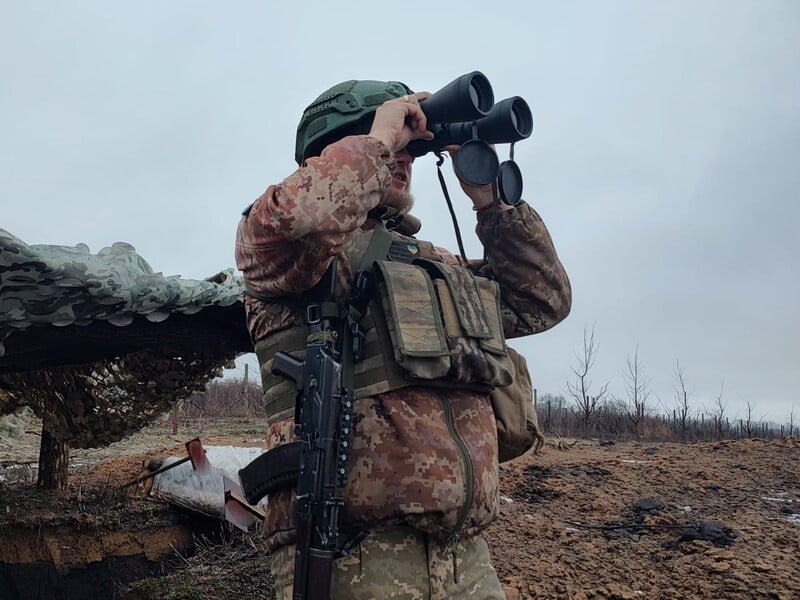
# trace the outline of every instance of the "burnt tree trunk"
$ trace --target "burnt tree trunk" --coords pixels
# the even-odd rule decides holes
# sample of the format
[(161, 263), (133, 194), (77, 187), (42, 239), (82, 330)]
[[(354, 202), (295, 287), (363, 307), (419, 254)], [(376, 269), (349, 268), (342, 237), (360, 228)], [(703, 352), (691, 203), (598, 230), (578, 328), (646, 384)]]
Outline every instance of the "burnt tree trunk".
[(42, 429), (38, 468), (37, 486), (42, 489), (55, 490), (66, 490), (68, 478), (69, 454), (69, 447), (67, 443), (56, 438), (48, 431), (48, 417), (45, 416)]

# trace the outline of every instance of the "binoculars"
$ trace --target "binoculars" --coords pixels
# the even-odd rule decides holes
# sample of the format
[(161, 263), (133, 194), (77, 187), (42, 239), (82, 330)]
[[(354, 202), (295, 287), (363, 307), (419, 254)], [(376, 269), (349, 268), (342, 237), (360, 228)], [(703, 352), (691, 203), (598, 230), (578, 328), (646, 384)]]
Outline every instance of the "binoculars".
[[(406, 148), (414, 158), (430, 152), (438, 152), (450, 145), (459, 145), (459, 150), (454, 159), (454, 168), (459, 178), (471, 185), (477, 186), (497, 182), (499, 198), (505, 203), (515, 205), (522, 199), (522, 177), (519, 168), (513, 160), (513, 143), (531, 136), (533, 129), (533, 118), (530, 108), (523, 98), (516, 96), (505, 99), (495, 104), (493, 91), (489, 80), (480, 71), (473, 71), (454, 80), (421, 102), (420, 106), (426, 116), (428, 129), (434, 133), (434, 139), (412, 141)], [(512, 143), (511, 159), (500, 164), (495, 150), (489, 144)]]

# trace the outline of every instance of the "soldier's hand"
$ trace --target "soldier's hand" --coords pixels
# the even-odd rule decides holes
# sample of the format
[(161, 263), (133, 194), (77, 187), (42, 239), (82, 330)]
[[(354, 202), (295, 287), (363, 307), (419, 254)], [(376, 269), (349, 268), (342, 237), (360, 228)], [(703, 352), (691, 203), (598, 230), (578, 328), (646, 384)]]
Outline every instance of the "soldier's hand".
[(432, 140), (435, 134), (427, 130), (427, 124), (425, 115), (420, 107), (419, 102), (431, 95), (427, 92), (420, 92), (388, 101), (379, 107), (376, 112), (369, 135), (384, 142), (392, 152), (397, 152), (403, 149), (410, 141), (419, 139)]

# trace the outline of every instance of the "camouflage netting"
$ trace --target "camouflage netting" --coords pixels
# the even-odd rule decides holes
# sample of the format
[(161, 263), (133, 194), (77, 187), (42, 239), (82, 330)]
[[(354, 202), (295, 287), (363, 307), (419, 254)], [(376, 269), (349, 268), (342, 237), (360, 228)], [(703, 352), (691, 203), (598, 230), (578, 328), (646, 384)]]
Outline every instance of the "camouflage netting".
[(243, 289), (241, 280), (234, 277), (232, 271), (225, 272), (213, 280), (188, 280), (155, 272), (130, 244), (117, 242), (94, 255), (84, 243), (76, 246), (29, 245), (0, 228), (0, 334), (4, 340), (13, 329), (25, 329), (37, 324), (86, 326), (95, 321), (105, 321), (118, 326), (130, 325), (136, 316), (145, 316), (148, 321), (161, 322), (174, 313), (190, 315), (210, 306), (229, 306), (239, 301)]
[(93, 255), (85, 244), (75, 246), (29, 245), (0, 228), (0, 415), (9, 414), (21, 406), (29, 406), (46, 421), (50, 434), (76, 448), (103, 445), (126, 437), (168, 410), (178, 400), (198, 391), (238, 354), (252, 350), (246, 329), (241, 298), (243, 284), (230, 269), (204, 281), (188, 280), (156, 273), (131, 245), (119, 242)]
[(0, 405), (7, 414), (22, 405), (30, 406), (38, 416), (43, 417), (47, 414), (48, 432), (57, 439), (68, 442), (71, 448), (88, 448), (105, 445), (126, 438), (168, 411), (177, 401), (203, 389), (208, 380), (220, 375), (223, 361), (207, 358), (196, 357), (185, 361), (170, 354), (164, 355), (150, 351), (143, 351), (115, 359), (75, 366), (50, 368), (11, 374), (0, 374)]

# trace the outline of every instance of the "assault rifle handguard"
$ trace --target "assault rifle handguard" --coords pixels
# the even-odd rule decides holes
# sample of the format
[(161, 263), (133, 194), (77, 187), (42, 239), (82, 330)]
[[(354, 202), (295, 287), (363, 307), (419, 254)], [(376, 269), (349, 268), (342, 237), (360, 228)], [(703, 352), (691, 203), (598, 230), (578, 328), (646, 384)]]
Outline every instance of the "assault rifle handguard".
[(238, 473), (248, 502), (254, 504), (267, 494), (297, 482), (295, 525), (297, 536), (294, 576), (293, 600), (330, 600), (331, 578), (334, 558), (347, 555), (367, 534), (366, 530), (352, 531), (340, 536), (339, 513), (343, 505), (343, 493), (347, 478), (347, 464), (352, 438), (352, 415), (354, 399), (354, 363), (363, 351), (364, 333), (359, 323), (375, 290), (370, 273), (374, 261), (386, 256), (391, 244), (391, 237), (381, 222), (376, 226), (353, 282), (350, 298), (343, 309), (335, 303), (336, 258), (322, 279), (307, 295), (306, 320), (308, 327), (305, 360), (300, 360), (287, 353), (276, 352), (271, 370), (294, 381), (297, 388), (295, 412), (295, 434), (298, 440), (275, 448), (260, 456)]
[(352, 437), (352, 411), (354, 398), (352, 333), (346, 314), (338, 308), (334, 300), (336, 265), (334, 261), (322, 281), (314, 289), (307, 311), (308, 333), (305, 360), (301, 361), (285, 353), (277, 352), (273, 362), (273, 371), (294, 380), (298, 391), (295, 413), (295, 433), (299, 440), (299, 471), (297, 479), (297, 506), (295, 521), (297, 536), (293, 596), (293, 600), (330, 600), (330, 588), (334, 558), (342, 554), (339, 544), (339, 512), (343, 505), (343, 492), (347, 476), (346, 465)]

